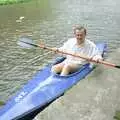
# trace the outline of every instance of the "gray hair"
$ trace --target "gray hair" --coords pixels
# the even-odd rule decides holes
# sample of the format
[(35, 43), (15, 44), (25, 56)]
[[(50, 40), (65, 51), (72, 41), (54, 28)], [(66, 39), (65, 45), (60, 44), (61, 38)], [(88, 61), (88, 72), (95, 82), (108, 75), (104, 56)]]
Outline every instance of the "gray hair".
[(85, 36), (87, 32), (86, 28), (85, 28), (82, 26), (75, 26), (73, 30), (74, 30), (74, 32), (75, 34), (76, 30), (80, 30), (78, 31), (83, 30), (84, 30)]

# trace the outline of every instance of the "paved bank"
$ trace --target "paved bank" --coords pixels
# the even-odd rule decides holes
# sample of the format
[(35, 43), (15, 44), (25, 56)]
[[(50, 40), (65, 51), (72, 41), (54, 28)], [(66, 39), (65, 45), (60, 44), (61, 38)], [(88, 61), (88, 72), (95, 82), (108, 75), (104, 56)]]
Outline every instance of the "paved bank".
[[(120, 109), (120, 93), (119, 95), (120, 90), (119, 86), (120, 86), (119, 74), (119, 70), (118, 69), (114, 69), (100, 65), (99, 66), (98, 68), (97, 68), (89, 75), (83, 80), (82, 80), (65, 94), (64, 96), (58, 99), (49, 106), (37, 116), (36, 116), (35, 120), (60, 120), (114, 120), (115, 111)], [(119, 64), (119, 60), (117, 56), (119, 55), (119, 54), (118, 50), (115, 54), (114, 52), (115, 55), (112, 54), (110, 59), (108, 60), (115, 62)]]

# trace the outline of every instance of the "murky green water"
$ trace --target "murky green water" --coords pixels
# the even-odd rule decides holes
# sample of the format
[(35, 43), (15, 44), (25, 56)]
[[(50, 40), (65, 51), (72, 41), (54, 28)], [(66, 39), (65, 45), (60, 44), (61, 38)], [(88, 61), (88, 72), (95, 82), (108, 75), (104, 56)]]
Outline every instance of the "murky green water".
[[(0, 6), (0, 65), (0, 99), (5, 101), (12, 95), (24, 84), (32, 77), (34, 73), (46, 64), (52, 59), (53, 55), (51, 52), (40, 50), (42, 49), (23, 49), (19, 47), (16, 43), (20, 35), (29, 35), (34, 40), (39, 43), (41, 41), (51, 46), (59, 46), (70, 37), (73, 37), (72, 28), (77, 24), (81, 24), (85, 26), (88, 30), (88, 38), (94, 41), (105, 41), (108, 43), (109, 55), (111, 52), (110, 61), (120, 64), (119, 60), (119, 53), (114, 52), (117, 51), (120, 45), (120, 27), (119, 23), (120, 19), (120, 7), (119, 9), (120, 4), (119, 0), (114, 1), (112, 0), (103, 0), (99, 1), (95, 0), (40, 0), (34, 0), (28, 3), (2, 6)], [(114, 74), (114, 71), (110, 71), (106, 73)], [(93, 75), (92, 79), (100, 79)], [(104, 80), (106, 76), (102, 74)], [(20, 18), (22, 16), (24, 17), (21, 21)], [(98, 71), (95, 73), (99, 73), (99, 69)], [(117, 74), (117, 80), (119, 75)], [(118, 57), (113, 57), (117, 55)], [(118, 73), (120, 71), (115, 71)], [(102, 70), (105, 71), (105, 69)], [(99, 83), (100, 84), (103, 82)], [(50, 118), (45, 118), (48, 119)]]

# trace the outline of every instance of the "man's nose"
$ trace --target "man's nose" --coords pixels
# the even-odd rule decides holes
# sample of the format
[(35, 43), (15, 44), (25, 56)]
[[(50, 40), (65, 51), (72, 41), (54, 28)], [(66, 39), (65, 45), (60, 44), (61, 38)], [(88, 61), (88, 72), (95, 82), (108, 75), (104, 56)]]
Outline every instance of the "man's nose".
[(83, 37), (79, 36), (77, 37), (80, 39)]

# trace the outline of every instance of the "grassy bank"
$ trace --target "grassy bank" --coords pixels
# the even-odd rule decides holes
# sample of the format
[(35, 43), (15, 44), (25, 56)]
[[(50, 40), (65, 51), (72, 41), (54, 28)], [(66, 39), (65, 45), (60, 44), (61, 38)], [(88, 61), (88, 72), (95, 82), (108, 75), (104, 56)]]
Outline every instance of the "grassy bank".
[(120, 120), (120, 111), (116, 111), (114, 118), (116, 120)]
[(3, 5), (16, 3), (24, 2), (31, 1), (29, 0), (0, 0), (0, 5)]

